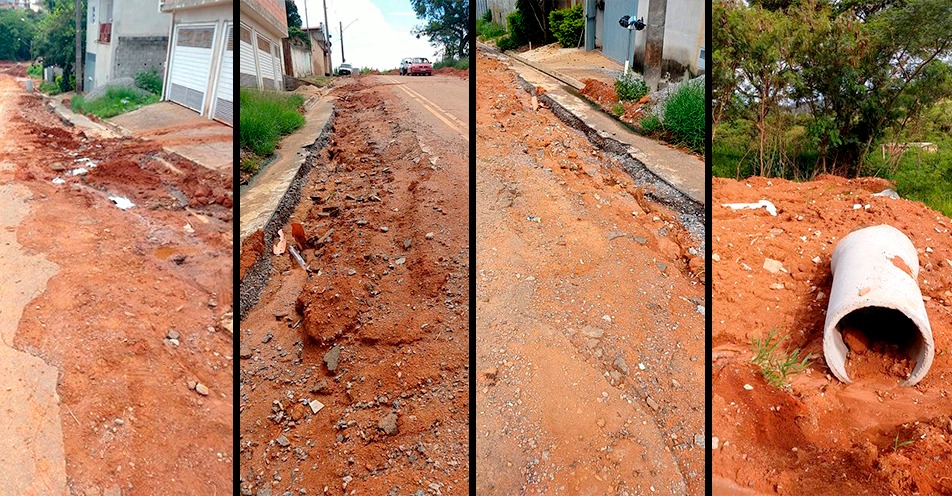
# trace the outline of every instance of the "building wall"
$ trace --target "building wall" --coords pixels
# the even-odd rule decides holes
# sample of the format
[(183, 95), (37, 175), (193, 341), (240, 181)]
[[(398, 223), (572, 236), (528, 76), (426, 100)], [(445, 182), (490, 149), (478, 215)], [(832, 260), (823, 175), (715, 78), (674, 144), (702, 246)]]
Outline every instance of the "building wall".
[[(240, 86), (282, 90), (284, 86), (282, 75), (282, 70), (284, 57), (281, 34), (275, 31), (275, 26), (271, 24), (266, 24), (258, 20), (257, 16), (245, 15), (245, 11), (241, 11), (241, 25), (251, 32), (251, 43), (252, 53), (240, 55), (239, 78)], [(269, 70), (262, 69), (259, 53), (259, 37), (263, 38), (273, 45), (278, 47), (277, 55), (279, 63), (273, 78), (267, 78), (273, 80), (273, 84), (268, 84), (263, 74), (268, 74)]]
[[(697, 74), (704, 71), (698, 66), (698, 52), (704, 45), (705, 13), (705, 5), (703, 0), (667, 0), (663, 54), (662, 73), (678, 79), (687, 72)], [(637, 31), (634, 43), (634, 56), (632, 67), (638, 71), (643, 71), (646, 40), (646, 30)], [(603, 16), (596, 16), (596, 30), (599, 35), (605, 30), (621, 29), (617, 24), (618, 19), (607, 19)], [(637, 17), (642, 18), (647, 22), (650, 0), (639, 0)], [(598, 36), (599, 40), (603, 40), (604, 36)]]
[(295, 44), (290, 42), (286, 37), (282, 42), (285, 73), (297, 78), (302, 78), (313, 75), (314, 73), (311, 55), (311, 51), (308, 47)]
[(155, 0), (113, 0), (113, 24), (112, 29), (113, 39), (118, 36), (134, 37), (141, 36), (168, 36), (171, 19), (170, 15), (159, 11)]
[(169, 40), (168, 36), (134, 37), (121, 36), (113, 39), (116, 46), (113, 71), (113, 78), (132, 77), (139, 73), (152, 70), (161, 76), (165, 73), (165, 62), (167, 57)]

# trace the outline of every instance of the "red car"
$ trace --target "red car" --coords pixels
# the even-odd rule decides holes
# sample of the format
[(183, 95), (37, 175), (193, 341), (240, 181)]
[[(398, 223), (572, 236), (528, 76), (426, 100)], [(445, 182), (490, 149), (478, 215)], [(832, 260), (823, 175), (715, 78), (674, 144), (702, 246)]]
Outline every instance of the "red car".
[(415, 75), (424, 74), (428, 76), (432, 75), (432, 65), (428, 59), (419, 57), (409, 59), (409, 64), (406, 70), (406, 74), (411, 75)]

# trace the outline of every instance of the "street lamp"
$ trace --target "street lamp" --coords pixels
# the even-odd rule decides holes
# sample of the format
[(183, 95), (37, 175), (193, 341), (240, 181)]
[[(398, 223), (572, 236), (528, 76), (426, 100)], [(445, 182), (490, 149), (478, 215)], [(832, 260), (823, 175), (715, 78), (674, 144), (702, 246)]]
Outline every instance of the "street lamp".
[(626, 58), (624, 70), (625, 75), (630, 71), (630, 58), (632, 50), (631, 46), (632, 42), (632, 35), (631, 31), (636, 30), (643, 30), (646, 26), (643, 18), (635, 19), (631, 16), (626, 15), (619, 19), (619, 24), (620, 26), (629, 30), (628, 41), (628, 47), (626, 53)]

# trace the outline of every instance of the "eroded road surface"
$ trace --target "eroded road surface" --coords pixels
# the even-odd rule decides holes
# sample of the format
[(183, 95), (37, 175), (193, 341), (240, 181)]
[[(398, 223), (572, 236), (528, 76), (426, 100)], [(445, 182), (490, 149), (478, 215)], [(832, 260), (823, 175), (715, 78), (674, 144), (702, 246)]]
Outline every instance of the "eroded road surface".
[[(229, 494), (232, 486), (232, 337), (228, 320), (232, 297), (231, 178), (167, 153), (151, 142), (126, 139), (98, 139), (62, 122), (41, 97), (23, 92), (24, 83), (9, 73), (11, 65), (0, 64), (0, 258), (0, 495), (74, 495)], [(110, 197), (122, 197), (135, 205), (123, 211)]]
[[(362, 76), (348, 79), (333, 91), (338, 106), (328, 145), (307, 159), (315, 162), (303, 188), (300, 201), (283, 230), (288, 246), (272, 257), (271, 277), (259, 300), (240, 325), (240, 463), (242, 495), (285, 494), (467, 494), (469, 485), (469, 262), (468, 80), (450, 76), (419, 78), (391, 76)], [(256, 236), (253, 232), (242, 247), (242, 260), (252, 253)], [(291, 247), (301, 248), (307, 272), (291, 258)], [(290, 224), (299, 222), (303, 229), (296, 237)]]
[(482, 495), (549, 494), (621, 495), (704, 494), (704, 379), (703, 260), (697, 257), (702, 241), (679, 225), (678, 215), (646, 199), (651, 190), (634, 183), (614, 158), (592, 147), (582, 133), (568, 127), (519, 86), (515, 76), (500, 61), (477, 53), (476, 238), (476, 493)]

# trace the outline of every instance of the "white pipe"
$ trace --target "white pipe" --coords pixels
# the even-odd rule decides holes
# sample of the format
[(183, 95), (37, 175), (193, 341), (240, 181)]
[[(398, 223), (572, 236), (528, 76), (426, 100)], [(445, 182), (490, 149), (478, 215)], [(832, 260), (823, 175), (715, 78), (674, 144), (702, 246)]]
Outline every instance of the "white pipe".
[(919, 266), (917, 253), (913, 243), (899, 230), (886, 224), (853, 231), (838, 243), (833, 253), (831, 264), (833, 281), (824, 329), (823, 348), (826, 361), (835, 376), (843, 382), (850, 383), (845, 367), (848, 350), (842, 338), (841, 321), (855, 311), (863, 309), (889, 309), (900, 312), (914, 325), (918, 335), (911, 337), (910, 359), (915, 361), (911, 376), (900, 385), (913, 386), (925, 376), (932, 364), (935, 348), (931, 329), (917, 281)]

